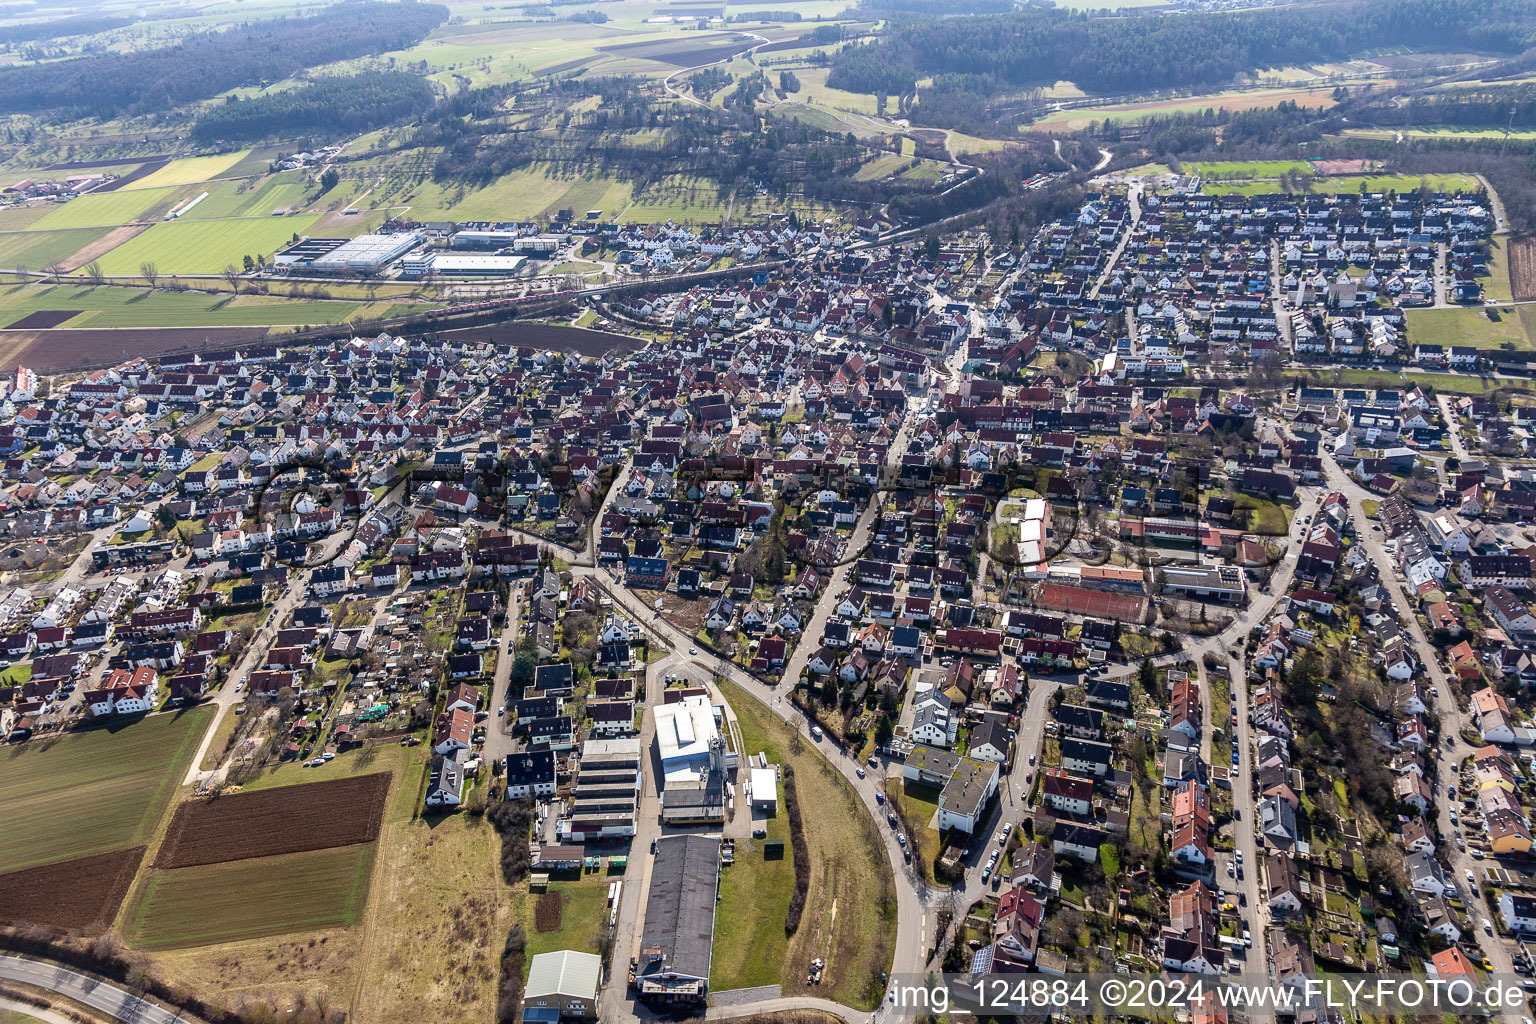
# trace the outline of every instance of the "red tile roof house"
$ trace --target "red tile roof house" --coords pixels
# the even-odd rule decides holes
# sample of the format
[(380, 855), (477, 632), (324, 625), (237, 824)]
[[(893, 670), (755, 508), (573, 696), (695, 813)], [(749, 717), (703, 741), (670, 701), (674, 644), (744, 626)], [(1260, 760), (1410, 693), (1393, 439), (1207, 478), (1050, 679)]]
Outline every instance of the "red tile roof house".
[(461, 709), (441, 713), (437, 721), (433, 739), (433, 749), (435, 753), (444, 754), (470, 747), (474, 718), (471, 712)]
[(152, 668), (144, 667), (133, 670), (114, 669), (105, 677), (102, 688), (85, 693), (83, 699), (94, 716), (140, 713), (152, 710), (158, 693), (158, 675)]

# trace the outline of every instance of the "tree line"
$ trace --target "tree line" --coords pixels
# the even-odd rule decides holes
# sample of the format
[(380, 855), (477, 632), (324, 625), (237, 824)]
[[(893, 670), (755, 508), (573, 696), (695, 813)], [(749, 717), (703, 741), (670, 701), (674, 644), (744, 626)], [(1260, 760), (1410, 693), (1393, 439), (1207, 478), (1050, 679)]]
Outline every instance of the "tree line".
[(313, 16), (267, 19), (191, 35), (174, 45), (132, 53), (108, 53), (49, 63), (0, 67), (0, 113), (56, 110), (70, 114), (104, 117), (164, 110), (238, 87), (285, 79), (308, 67), (410, 47), (449, 17), (447, 7), (408, 0), (404, 2), (360, 2), (334, 5)]
[(45, 21), (24, 23), (0, 28), (0, 44), (11, 44), (59, 39), (75, 36), (93, 35), (134, 24), (133, 19), (123, 16), (85, 14)]
[(1029, 9), (1007, 14), (922, 20), (900, 23), (880, 40), (844, 50), (835, 58), (828, 86), (862, 93), (912, 94), (918, 77), (943, 74), (989, 76), (1009, 87), (1027, 87), (1067, 80), (1092, 93), (1114, 93), (1207, 86), (1228, 82), (1238, 73), (1323, 59), (1345, 58), (1383, 47), (1462, 49), (1508, 54), (1521, 52), (1536, 42), (1536, 27), (1525, 0), (1363, 0), (1339, 5), (1308, 5), (1240, 13), (1191, 13), (1176, 17), (1140, 16), (1095, 17), (1058, 9)]
[(279, 135), (292, 139), (310, 135), (332, 135), (343, 132), (359, 132), (414, 117), (433, 105), (435, 97), (430, 82), (416, 74), (402, 71), (373, 71), (351, 76), (325, 77), (301, 87), (248, 99), (231, 96), (226, 103), (209, 108), (196, 119), (191, 131), (193, 139), (200, 143), (251, 141)]

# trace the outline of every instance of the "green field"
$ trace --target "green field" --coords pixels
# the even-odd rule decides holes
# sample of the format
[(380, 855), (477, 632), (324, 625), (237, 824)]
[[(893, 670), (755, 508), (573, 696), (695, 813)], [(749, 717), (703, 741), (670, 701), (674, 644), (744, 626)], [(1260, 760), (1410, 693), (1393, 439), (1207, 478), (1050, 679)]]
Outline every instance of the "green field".
[(1308, 373), (1297, 371), (1287, 371), (1286, 376), (1299, 379), (1306, 379), (1325, 387), (1349, 386), (1356, 387), (1400, 388), (1407, 385), (1430, 386), (1441, 392), (1464, 394), (1480, 394), (1503, 387), (1509, 387), (1529, 391), (1529, 387), (1523, 381), (1505, 381), (1468, 375), (1385, 371), (1358, 369), (1346, 369)]
[(522, 890), (518, 906), (518, 919), (523, 922), (528, 941), (527, 956), (564, 949), (597, 952), (596, 940), (607, 928), (608, 905), (607, 896), (609, 883), (623, 879), (621, 875), (602, 871), (582, 874), (579, 879), (561, 877), (551, 880), (547, 892), (558, 894), (563, 902), (559, 928), (544, 932), (538, 931), (535, 920), (535, 907), (542, 894)]
[[(767, 838), (784, 841), (784, 855), (778, 859), (765, 859), (763, 840), (738, 841), (735, 862), (722, 868), (715, 940), (716, 950), (732, 951), (730, 955), (718, 955), (712, 960), (710, 984), (715, 991), (778, 984), (784, 971), (788, 942), (783, 926), (794, 884), (792, 846), (782, 784), (778, 786), (780, 813), (766, 821)], [(750, 736), (747, 725), (743, 724), (743, 742), (751, 752), (767, 744), (754, 722)]]
[(178, 787), (211, 716), (212, 708), (198, 708), (187, 712), (124, 720), (72, 736), (38, 739), (0, 751), (0, 813), (11, 826), (0, 830), (0, 873), (141, 844), (149, 838), (174, 790)]
[[(635, 197), (633, 203), (619, 220), (626, 223), (660, 223), (669, 220), (680, 223), (697, 222), (718, 222), (723, 220), (730, 205), (729, 197), (722, 197), (717, 183), (710, 179), (673, 176), (657, 183)], [(741, 208), (744, 213), (746, 207), (744, 202)]]
[(81, 196), (59, 206), (33, 225), (38, 230), (63, 229), (86, 227), (114, 227), (137, 221), (158, 219), (173, 208), (173, 197), (180, 191), (173, 187), (127, 190)]
[(295, 325), (341, 322), (357, 316), (381, 316), (395, 304), (387, 301), (371, 303), (355, 300), (317, 300), (228, 293), (151, 291), (141, 287), (33, 284), (23, 289), (12, 288), (0, 295), (0, 328), (36, 310), (80, 310), (79, 314), (67, 322), (68, 327), (223, 326)]
[(250, 859), (203, 866), (153, 871), (126, 921), (125, 938), (133, 947), (152, 950), (200, 946), (312, 929), (348, 926), (358, 920), (365, 903), (377, 842), (308, 852)]
[(1489, 238), (1488, 276), (1479, 279), (1484, 289), (1484, 298), (1497, 302), (1511, 302), (1513, 298), (1507, 258), (1507, 238), (1502, 235)]
[(203, 190), (209, 195), (185, 214), (185, 219), (196, 220), (235, 217), (267, 217), (278, 209), (291, 210), (303, 204), (307, 186), (300, 172), (294, 171), (265, 177), (234, 179), (212, 182), (203, 187), (182, 191), (188, 201), (195, 198)]
[(1511, 306), (1502, 308), (1498, 323), (1489, 319), (1483, 308), (1411, 309), (1406, 311), (1408, 338), (1414, 343), (1474, 346), (1481, 349), (1498, 350), (1508, 344), (1515, 350), (1528, 350), (1531, 344), (1516, 308)]
[(1288, 533), (1291, 517), (1291, 510), (1276, 502), (1246, 494), (1240, 494), (1235, 497), (1234, 505), (1237, 510), (1250, 512), (1247, 529), (1263, 537), (1281, 537)]
[(235, 152), (208, 156), (179, 158), (139, 180), (130, 184), (129, 190), (137, 190), (166, 186), (187, 185), (209, 180), (227, 172), (242, 161), (249, 151), (243, 150)]
[(631, 189), (627, 183), (607, 178), (579, 176), (556, 176), (539, 167), (529, 167), (502, 177), (482, 188), (474, 189), (461, 186), (444, 186), (428, 181), (411, 192), (385, 199), (392, 205), (408, 205), (415, 220), (451, 219), (461, 221), (498, 221), (530, 219), (563, 208), (572, 208), (579, 215), (590, 209), (601, 209), (610, 217), (628, 204)]
[[(805, 912), (796, 934), (784, 942), (782, 906), (787, 908), (788, 889), (760, 891), (751, 905), (765, 921), (729, 922), (725, 913), (717, 916), (717, 927), (726, 929), (725, 938), (716, 935), (716, 960), (726, 957), (748, 961), (735, 973), (726, 965), (711, 965), (727, 979), (771, 978), (767, 965), (779, 964), (778, 978), (786, 996), (809, 992), (859, 1008), (874, 1008), (881, 998), (880, 972), (890, 970), (896, 924), (894, 880), (877, 825), (843, 777), (804, 737), (796, 738), (787, 725), (758, 701), (729, 682), (721, 687), (738, 718), (745, 753), (765, 752), (770, 762), (792, 765), (795, 769), (796, 787), (806, 825), (811, 871)], [(726, 868), (727, 875), (741, 865), (755, 872), (764, 884), (793, 885), (792, 860), (786, 855), (787, 875), (776, 864), (752, 863), (754, 844), (746, 844), (747, 863)], [(805, 966), (813, 956), (824, 956), (829, 967), (822, 984), (812, 989), (805, 985)], [(817, 914), (836, 909), (828, 935), (816, 926)], [(737, 907), (745, 904), (739, 893), (728, 893), (722, 885), (722, 903), (729, 897)], [(845, 809), (834, 815), (820, 813), (823, 808)], [(727, 944), (738, 940), (755, 943), (750, 947)], [(779, 811), (787, 831), (787, 809)]]
[(0, 267), (11, 269), (25, 266), (36, 273), (53, 261), (65, 259), (108, 233), (108, 228), (78, 228), (69, 230), (8, 232), (0, 233)]
[[(1427, 127), (1411, 128), (1347, 129), (1342, 133), (1346, 136), (1377, 139), (1395, 139), (1400, 135), (1406, 139), (1419, 138), (1457, 140), (1480, 139), (1503, 139), (1505, 134), (1503, 129), (1489, 128)], [(1515, 129), (1508, 134), (1511, 139), (1528, 140), (1536, 137), (1536, 130)]]
[(227, 264), (241, 265), (243, 255), (269, 255), (289, 242), (293, 235), (305, 236), (316, 218), (310, 216), (252, 218), (229, 220), (190, 220), (159, 223), (103, 256), (100, 262), (108, 275), (137, 275), (142, 261), (153, 261), (162, 274), (216, 274)]
[(1303, 160), (1258, 160), (1254, 161), (1219, 161), (1188, 163), (1183, 165), (1185, 172), (1208, 178), (1277, 178), (1288, 173), (1313, 173), (1312, 164)]
[[(1426, 183), (1430, 190), (1448, 192), (1481, 190), (1481, 184), (1472, 175), (1451, 173), (1424, 175), (1349, 175), (1315, 179), (1310, 183), (1308, 191), (1315, 194), (1342, 194), (1363, 192), (1413, 192)], [(1268, 181), (1255, 182), (1207, 183), (1202, 185), (1202, 191), (1211, 194), (1265, 195), (1283, 191), (1278, 182)]]

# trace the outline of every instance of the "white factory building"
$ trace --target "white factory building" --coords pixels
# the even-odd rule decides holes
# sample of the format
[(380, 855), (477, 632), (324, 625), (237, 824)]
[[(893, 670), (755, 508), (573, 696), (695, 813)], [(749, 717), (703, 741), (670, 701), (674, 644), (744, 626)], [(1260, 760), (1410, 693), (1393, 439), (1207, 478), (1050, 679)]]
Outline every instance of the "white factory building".
[(432, 274), (441, 277), (506, 277), (515, 275), (521, 266), (527, 262), (526, 257), (509, 255), (422, 250), (405, 255), (398, 266), (403, 277), (417, 278)]
[(338, 273), (353, 272), (364, 275), (379, 274), (406, 253), (422, 244), (425, 236), (420, 232), (403, 232), (394, 234), (365, 234), (347, 241), (326, 253), (309, 261), (307, 269), (320, 273)]
[(705, 695), (690, 695), (674, 703), (662, 704), (653, 709), (658, 751), (666, 786), (679, 782), (698, 782), (708, 774), (711, 766), (711, 745), (720, 735), (715, 711)]

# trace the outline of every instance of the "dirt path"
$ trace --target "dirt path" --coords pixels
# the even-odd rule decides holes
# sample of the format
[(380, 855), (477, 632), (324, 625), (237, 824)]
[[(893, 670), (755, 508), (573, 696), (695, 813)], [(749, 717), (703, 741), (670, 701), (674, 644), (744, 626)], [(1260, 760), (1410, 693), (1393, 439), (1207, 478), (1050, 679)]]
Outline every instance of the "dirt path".
[(60, 262), (65, 272), (73, 272), (128, 241), (152, 227), (154, 222), (137, 222), (117, 227)]

